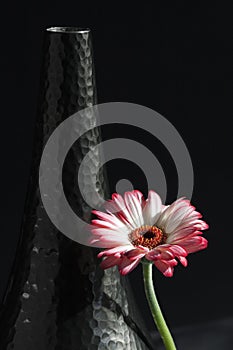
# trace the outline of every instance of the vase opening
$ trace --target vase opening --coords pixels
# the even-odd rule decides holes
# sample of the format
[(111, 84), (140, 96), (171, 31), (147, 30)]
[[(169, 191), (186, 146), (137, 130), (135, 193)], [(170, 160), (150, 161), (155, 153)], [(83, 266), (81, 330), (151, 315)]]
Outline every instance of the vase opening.
[(71, 27), (70, 27), (52, 27), (45, 29), (50, 32), (63, 33), (81, 33), (81, 34), (90, 32), (90, 29), (88, 28)]

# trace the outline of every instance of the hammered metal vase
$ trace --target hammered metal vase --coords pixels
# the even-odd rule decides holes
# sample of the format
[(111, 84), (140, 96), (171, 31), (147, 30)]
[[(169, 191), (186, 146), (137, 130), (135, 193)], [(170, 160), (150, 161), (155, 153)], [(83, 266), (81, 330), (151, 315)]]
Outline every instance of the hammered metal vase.
[[(54, 227), (43, 208), (38, 183), (38, 171), (43, 148), (54, 129), (64, 120), (77, 111), (97, 103), (91, 34), (89, 29), (55, 27), (47, 29), (45, 33), (41, 82), (35, 133), (33, 158), (20, 240), (18, 244), (16, 257), (0, 313), (0, 349), (31, 350), (91, 350), (100, 349), (129, 350), (152, 349), (148, 336), (137, 318), (128, 280), (121, 278), (115, 267), (104, 271), (100, 269), (96, 256), (96, 249), (80, 245), (64, 236)], [(63, 182), (65, 193), (73, 210), (88, 223), (91, 218), (91, 208), (83, 200), (77, 185), (77, 174), (82, 159), (90, 150), (90, 171), (95, 172), (95, 168), (99, 161), (99, 155), (94, 148), (100, 141), (100, 129), (94, 128), (82, 136), (69, 152), (64, 165)], [(96, 191), (103, 197), (108, 198), (107, 182), (104, 170), (98, 171)], [(91, 119), (79, 118), (80, 127), (86, 123), (96, 124), (95, 116)]]

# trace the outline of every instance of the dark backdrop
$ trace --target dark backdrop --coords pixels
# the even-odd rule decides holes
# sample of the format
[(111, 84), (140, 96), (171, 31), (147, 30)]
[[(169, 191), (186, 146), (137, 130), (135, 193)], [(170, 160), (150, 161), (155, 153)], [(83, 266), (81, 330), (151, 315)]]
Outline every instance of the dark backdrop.
[[(1, 49), (1, 147), (1, 227), (0, 262), (1, 296), (4, 291), (14, 255), (22, 218), (31, 157), (34, 121), (36, 113), (43, 34), (46, 27), (59, 25), (91, 27), (93, 35), (98, 94), (98, 102), (123, 101), (141, 104), (156, 110), (172, 122), (186, 143), (192, 158), (195, 175), (195, 186), (192, 200), (210, 225), (210, 229), (205, 235), (209, 241), (209, 249), (190, 256), (188, 268), (177, 267), (173, 279), (164, 278), (158, 271), (155, 275), (156, 283), (162, 306), (172, 326), (220, 319), (233, 315), (232, 294), (232, 256), (233, 234), (231, 225), (232, 211), (232, 159), (231, 155), (232, 141), (232, 44), (231, 9), (218, 2), (209, 5), (197, 2), (193, 8), (184, 2), (172, 3), (155, 1), (154, 7), (143, 2), (139, 5), (122, 3), (85, 2), (73, 1), (23, 4), (10, 3), (2, 8)], [(131, 136), (147, 146), (165, 166), (169, 190), (169, 200), (175, 200), (176, 179), (173, 166), (166, 154), (167, 162), (163, 162), (163, 151), (157, 154), (158, 142), (131, 128), (108, 128), (103, 129), (104, 138)], [(132, 164), (113, 160), (107, 167), (114, 191), (114, 182), (127, 177), (132, 180), (139, 189), (145, 190), (145, 180), (141, 171)], [(139, 268), (131, 276), (137, 300), (145, 315), (148, 311), (144, 298)]]

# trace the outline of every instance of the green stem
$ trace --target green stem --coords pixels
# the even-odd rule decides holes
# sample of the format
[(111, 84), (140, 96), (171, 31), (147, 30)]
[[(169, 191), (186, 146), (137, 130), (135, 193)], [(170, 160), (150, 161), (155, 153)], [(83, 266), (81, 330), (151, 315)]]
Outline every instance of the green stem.
[(153, 283), (152, 272), (152, 264), (150, 263), (142, 263), (143, 269), (144, 286), (146, 295), (151, 312), (155, 323), (157, 327), (163, 341), (166, 350), (176, 350), (176, 347), (170, 332), (165, 321), (158, 303), (154, 289)]

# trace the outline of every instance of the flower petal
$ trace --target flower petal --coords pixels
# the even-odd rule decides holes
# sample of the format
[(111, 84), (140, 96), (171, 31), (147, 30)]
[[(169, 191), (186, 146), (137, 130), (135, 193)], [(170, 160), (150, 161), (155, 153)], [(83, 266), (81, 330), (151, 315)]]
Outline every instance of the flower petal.
[(119, 237), (97, 236), (95, 237), (91, 237), (89, 241), (88, 242), (90, 245), (101, 248), (113, 248), (117, 246), (124, 246), (129, 244), (129, 241), (119, 240)]
[[(191, 228), (188, 227), (182, 230), (181, 230), (175, 234), (169, 235), (167, 239), (167, 243), (170, 244), (176, 244), (181, 240), (186, 239), (184, 238), (195, 236), (197, 231), (196, 228), (191, 227)], [(199, 231), (200, 234), (203, 234), (201, 233), (203, 232)]]
[(117, 246), (113, 248), (106, 250), (103, 251), (98, 254), (98, 258), (106, 256), (114, 255), (115, 256), (121, 256), (121, 253), (123, 253), (131, 249), (132, 249), (132, 245), (126, 245), (122, 246)]
[(181, 240), (180, 239), (179, 245), (183, 247), (186, 251), (188, 253), (192, 253), (206, 248), (208, 244), (208, 241), (204, 238), (201, 236), (196, 236), (189, 238)]
[(98, 228), (108, 228), (115, 231), (115, 232), (122, 232), (124, 233), (129, 232), (127, 233), (131, 232), (128, 228), (127, 226), (122, 223), (122, 225), (117, 226), (109, 222), (101, 220), (95, 219), (93, 221), (92, 219), (92, 224)]
[(189, 202), (184, 201), (180, 203), (180, 204), (175, 210), (170, 213), (168, 222), (167, 222), (165, 226), (165, 230), (167, 234), (171, 233), (182, 223), (184, 218), (188, 215), (190, 211), (190, 207)]
[(146, 258), (149, 260), (153, 261), (160, 260), (171, 260), (175, 258), (181, 259), (179, 258), (188, 256), (186, 250), (182, 247), (178, 245), (174, 245), (164, 244), (159, 246), (158, 246), (154, 249), (150, 251), (150, 252), (146, 254)]
[(93, 225), (91, 229), (92, 234), (96, 236), (102, 236), (106, 235), (119, 237), (120, 241), (123, 237), (124, 238), (128, 240), (128, 232), (123, 230), (117, 229), (113, 229), (102, 227), (95, 226)]
[(132, 191), (134, 195), (135, 195), (138, 200), (138, 201), (143, 209), (145, 201), (145, 200), (142, 193), (138, 190), (134, 190)]
[(138, 198), (138, 195), (135, 195), (133, 191), (131, 192), (125, 192), (124, 196), (124, 200), (129, 213), (131, 216), (131, 218), (134, 223), (135, 227), (139, 227), (143, 225), (144, 223), (143, 217), (142, 214), (142, 209), (141, 204)]
[(187, 256), (187, 252), (184, 248), (179, 245), (170, 245), (170, 247), (168, 248), (170, 252), (172, 252), (174, 256), (174, 257), (178, 257), (181, 256), (185, 257)]
[(157, 222), (157, 225), (161, 228), (165, 228), (165, 226), (169, 221), (170, 216), (174, 211), (179, 210), (177, 209), (181, 207), (185, 204), (183, 202), (185, 201), (184, 197), (182, 197), (174, 202), (166, 208), (163, 211), (160, 216)]
[(172, 277), (173, 276), (174, 266), (178, 265), (177, 264), (177, 261), (174, 259), (168, 261), (162, 260), (158, 260), (154, 261), (154, 265), (164, 274), (164, 276), (168, 277)]
[(132, 271), (140, 262), (140, 259), (137, 259), (132, 261), (125, 257), (124, 257), (118, 266), (119, 270), (119, 272), (123, 275), (125, 275)]
[(120, 194), (114, 193), (112, 196), (112, 200), (106, 202), (105, 205), (106, 211), (110, 213), (114, 213), (121, 221), (125, 222), (125, 224), (130, 225), (128, 226), (132, 229), (138, 228), (137, 227), (134, 222), (134, 221), (129, 213), (124, 200)]
[(187, 267), (188, 262), (186, 258), (182, 256), (179, 256), (178, 258), (181, 263), (184, 267)]
[(125, 223), (121, 220), (117, 218), (114, 214), (110, 214), (102, 212), (95, 210), (93, 210), (92, 213), (96, 215), (103, 222), (108, 222), (115, 226), (115, 228), (125, 228)]
[(143, 212), (144, 224), (149, 225), (154, 225), (156, 222), (161, 212), (162, 208), (162, 204), (160, 196), (155, 192), (151, 190), (148, 194), (148, 198), (145, 203), (145, 205), (143, 209)]
[(149, 261), (162, 260), (170, 260), (174, 258), (174, 257), (173, 253), (168, 250), (163, 250), (159, 248), (159, 246), (155, 248), (148, 253), (147, 252), (146, 257)]
[(183, 231), (184, 230), (189, 229), (193, 229), (194, 231), (198, 229), (200, 230), (204, 230), (209, 228), (208, 224), (201, 220), (196, 218), (195, 219), (191, 216), (187, 216), (178, 224), (174, 230), (173, 229), (172, 235), (177, 235), (182, 233)]
[(106, 258), (102, 260), (101, 265), (100, 263), (101, 268), (106, 269), (107, 269), (116, 265), (119, 265), (121, 263), (122, 259), (122, 258), (117, 257), (113, 256), (110, 256), (106, 257)]
[(131, 260), (140, 259), (145, 256), (145, 255), (149, 250), (148, 248), (144, 247), (140, 247), (138, 248), (137, 248), (130, 250), (127, 252), (125, 254), (126, 257)]

